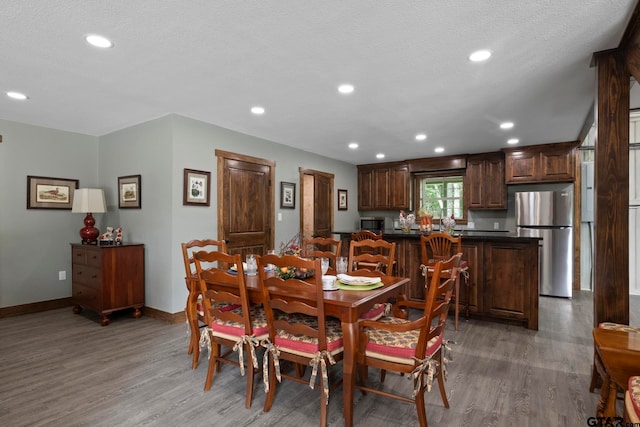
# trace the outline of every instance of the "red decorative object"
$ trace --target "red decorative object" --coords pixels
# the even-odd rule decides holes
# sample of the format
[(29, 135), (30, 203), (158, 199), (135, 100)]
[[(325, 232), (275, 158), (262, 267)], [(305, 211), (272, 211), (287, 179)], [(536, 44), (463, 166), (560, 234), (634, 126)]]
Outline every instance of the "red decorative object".
[(88, 213), (84, 219), (85, 227), (80, 229), (80, 235), (82, 239), (82, 244), (96, 244), (96, 241), (99, 234), (99, 230), (94, 227), (95, 223), (95, 219), (93, 218), (92, 213)]

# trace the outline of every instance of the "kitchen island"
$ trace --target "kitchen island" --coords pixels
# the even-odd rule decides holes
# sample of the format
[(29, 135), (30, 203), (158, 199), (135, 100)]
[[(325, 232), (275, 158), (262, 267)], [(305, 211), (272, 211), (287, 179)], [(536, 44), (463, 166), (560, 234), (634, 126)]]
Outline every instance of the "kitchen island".
[[(485, 232), (464, 230), (462, 234), (462, 244), (463, 260), (468, 261), (469, 267), (468, 293), (462, 278), (460, 284), (460, 308), (466, 307), (468, 294), (470, 313), (474, 317), (492, 320), (504, 320), (520, 322), (530, 329), (538, 330), (538, 310), (539, 286), (538, 267), (540, 238), (524, 237), (508, 232)], [(414, 300), (424, 300), (424, 278), (420, 272), (421, 258), (420, 237), (423, 233), (416, 230), (406, 233), (399, 230), (388, 229), (382, 232), (385, 240), (396, 243), (397, 274), (411, 279), (407, 292), (407, 298)], [(334, 231), (342, 240), (343, 255), (347, 257), (351, 232)]]

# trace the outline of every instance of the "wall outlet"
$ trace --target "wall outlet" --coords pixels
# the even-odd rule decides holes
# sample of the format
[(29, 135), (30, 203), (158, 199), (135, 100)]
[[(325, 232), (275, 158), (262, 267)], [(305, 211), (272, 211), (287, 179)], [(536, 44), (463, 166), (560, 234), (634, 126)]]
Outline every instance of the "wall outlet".
[(58, 273), (59, 279), (60, 281), (65, 280), (66, 280), (66, 271), (59, 271)]
[(475, 223), (473, 222), (468, 222), (467, 227), (469, 229), (474, 229), (475, 227)]
[(277, 219), (278, 221), (282, 221), (282, 213), (278, 213), (277, 215)]
[(499, 229), (499, 224), (498, 222), (494, 222), (494, 223), (493, 225), (495, 230)]

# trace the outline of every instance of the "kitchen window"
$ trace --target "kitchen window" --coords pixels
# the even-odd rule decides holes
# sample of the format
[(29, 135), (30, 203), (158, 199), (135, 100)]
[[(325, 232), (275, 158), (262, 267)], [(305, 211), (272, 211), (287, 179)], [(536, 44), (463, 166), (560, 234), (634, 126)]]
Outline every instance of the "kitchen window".
[(422, 208), (426, 211), (432, 211), (434, 220), (446, 217), (451, 217), (452, 214), (457, 221), (466, 222), (463, 193), (464, 181), (464, 176), (460, 175), (415, 175), (415, 181), (417, 198), (416, 213)]

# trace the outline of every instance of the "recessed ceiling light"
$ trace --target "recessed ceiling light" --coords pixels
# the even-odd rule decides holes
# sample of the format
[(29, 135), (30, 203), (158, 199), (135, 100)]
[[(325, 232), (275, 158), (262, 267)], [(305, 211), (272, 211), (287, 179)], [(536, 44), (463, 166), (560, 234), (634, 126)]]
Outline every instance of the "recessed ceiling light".
[(11, 91), (9, 91), (5, 94), (9, 97), (18, 100), (24, 100), (28, 99), (28, 96), (22, 93)]
[(338, 91), (343, 94), (349, 94), (353, 92), (354, 90), (354, 86), (350, 84), (340, 84), (342, 85), (338, 86)]
[(442, 147), (437, 147), (433, 150), (437, 153), (441, 153), (444, 152), (444, 148)]
[(259, 106), (255, 106), (251, 108), (251, 112), (256, 115), (260, 115), (264, 114), (265, 110), (263, 107)]
[(503, 129), (512, 129), (514, 127), (514, 123), (512, 122), (504, 122), (500, 124), (500, 128)]
[(353, 142), (349, 143), (348, 147), (351, 149), (357, 149), (359, 146), (360, 145), (356, 142)]
[(98, 35), (92, 34), (90, 34), (85, 36), (85, 40), (90, 44), (93, 46), (101, 48), (109, 48), (113, 47), (113, 43), (108, 39), (105, 37)]
[(383, 153), (378, 153), (377, 155), (376, 153), (376, 158), (381, 159), (385, 157), (385, 154)]
[(415, 135), (415, 139), (418, 141), (423, 141), (427, 139), (427, 135), (423, 133), (422, 133)]
[(488, 50), (479, 50), (474, 52), (469, 56), (469, 60), (470, 60), (474, 62), (479, 62), (484, 61), (490, 58), (492, 53)]
[(508, 144), (515, 144), (519, 143), (519, 139), (516, 138), (512, 138), (507, 141)]

